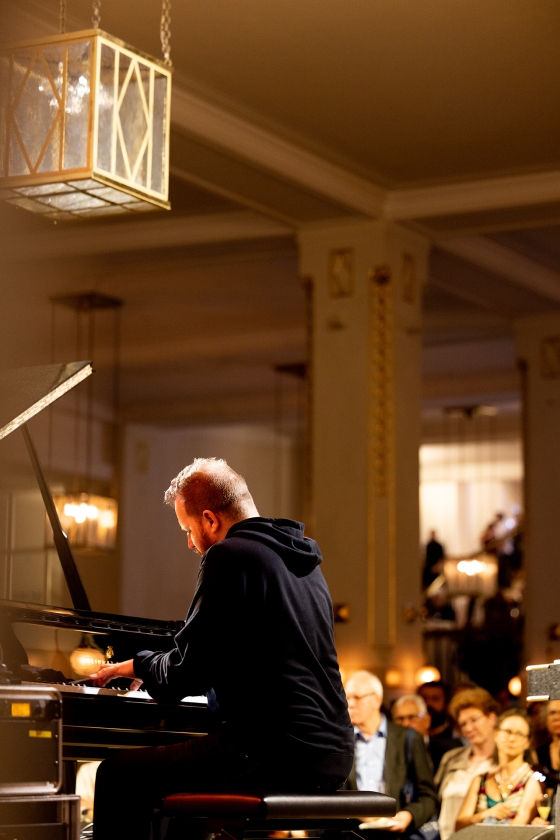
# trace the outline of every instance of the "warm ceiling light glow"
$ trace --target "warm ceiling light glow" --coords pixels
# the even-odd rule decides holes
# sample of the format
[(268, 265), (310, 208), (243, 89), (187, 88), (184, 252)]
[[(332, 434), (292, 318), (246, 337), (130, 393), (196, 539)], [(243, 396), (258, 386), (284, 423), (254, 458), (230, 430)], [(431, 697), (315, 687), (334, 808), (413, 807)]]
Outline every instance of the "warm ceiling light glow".
[(483, 573), (486, 569), (486, 565), (484, 562), (474, 559), (472, 560), (462, 560), (458, 563), (457, 568), (459, 572), (462, 572), (469, 576)]
[(513, 676), (515, 677), (511, 678), (508, 684), (508, 690), (512, 695), (516, 697), (520, 695), (522, 690), (522, 684), (521, 679), (517, 676)]
[(386, 672), (385, 679), (385, 683), (387, 687), (394, 688), (399, 688), (402, 684), (402, 675), (400, 671), (396, 669), (391, 669)]
[(83, 493), (58, 496), (53, 498), (64, 531), (67, 535), (71, 545), (75, 547), (102, 549), (114, 549), (116, 544), (116, 533), (118, 517), (118, 504), (115, 498)]
[(418, 687), (426, 683), (441, 680), (441, 675), (438, 669), (433, 666), (423, 666), (416, 671), (415, 676), (415, 682)]
[(0, 157), (0, 197), (16, 206), (42, 215), (52, 221), (137, 213), (158, 209), (169, 209), (168, 192), (171, 73), (164, 63), (137, 51), (98, 28), (28, 41), (4, 48), (1, 57), (8, 105), (1, 126), (3, 153)]

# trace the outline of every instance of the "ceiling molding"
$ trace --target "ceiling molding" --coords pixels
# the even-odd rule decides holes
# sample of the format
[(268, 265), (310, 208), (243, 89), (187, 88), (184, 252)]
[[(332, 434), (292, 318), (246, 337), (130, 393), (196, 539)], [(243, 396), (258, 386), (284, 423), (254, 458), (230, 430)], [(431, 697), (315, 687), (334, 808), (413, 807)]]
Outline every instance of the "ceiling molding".
[(506, 177), (483, 179), (429, 187), (388, 191), (385, 208), (386, 217), (395, 221), (421, 218), (433, 216), (515, 207), (552, 202), (560, 200), (560, 170)]
[(173, 125), (255, 164), (351, 208), (370, 216), (377, 217), (382, 215), (386, 192), (377, 185), (324, 159), (186, 91), (175, 86), (173, 90), (171, 116)]
[(6, 244), (6, 250), (13, 251), (15, 256), (22, 259), (41, 257), (143, 250), (155, 248), (172, 247), (285, 236), (293, 234), (293, 229), (284, 224), (252, 212), (241, 211), (221, 214), (208, 214), (197, 216), (167, 216), (163, 214), (156, 219), (129, 221), (125, 224), (82, 224), (78, 221), (59, 226), (53, 231), (52, 225), (34, 236), (32, 248), (29, 244), (29, 235), (25, 232), (12, 236)]
[(439, 248), (460, 258), (505, 278), (510, 281), (539, 294), (556, 302), (560, 302), (560, 274), (501, 245), (481, 236), (447, 239), (438, 242)]

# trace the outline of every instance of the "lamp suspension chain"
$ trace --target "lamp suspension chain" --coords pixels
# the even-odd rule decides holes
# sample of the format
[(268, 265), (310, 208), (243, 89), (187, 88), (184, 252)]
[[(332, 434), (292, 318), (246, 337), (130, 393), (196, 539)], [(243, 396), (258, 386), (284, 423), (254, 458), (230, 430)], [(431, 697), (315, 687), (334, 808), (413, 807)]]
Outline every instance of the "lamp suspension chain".
[(60, 0), (60, 31), (63, 35), (66, 31), (66, 0)]
[(162, 0), (162, 10), (160, 30), (161, 43), (164, 62), (167, 66), (171, 66), (172, 63), (170, 55), (171, 51), (170, 41), (171, 37), (171, 0)]
[(92, 29), (99, 29), (100, 25), (100, 20), (101, 0), (93, 0), (92, 11)]

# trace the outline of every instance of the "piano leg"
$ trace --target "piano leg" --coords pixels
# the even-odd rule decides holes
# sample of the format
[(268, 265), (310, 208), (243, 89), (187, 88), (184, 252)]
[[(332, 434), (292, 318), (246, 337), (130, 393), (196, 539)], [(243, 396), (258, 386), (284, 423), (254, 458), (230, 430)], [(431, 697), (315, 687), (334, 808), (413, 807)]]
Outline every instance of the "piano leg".
[(76, 785), (77, 765), (77, 761), (65, 759), (63, 761), (62, 785), (61, 792), (68, 795), (75, 793)]

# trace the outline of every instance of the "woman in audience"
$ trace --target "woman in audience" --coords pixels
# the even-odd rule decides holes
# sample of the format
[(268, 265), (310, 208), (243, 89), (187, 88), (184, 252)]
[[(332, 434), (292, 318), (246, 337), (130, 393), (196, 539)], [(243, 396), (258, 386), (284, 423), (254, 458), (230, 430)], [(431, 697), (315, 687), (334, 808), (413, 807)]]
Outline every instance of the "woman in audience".
[(560, 700), (551, 700), (546, 704), (545, 713), (546, 727), (550, 737), (548, 741), (535, 749), (538, 760), (538, 764), (550, 771), (556, 771), (557, 774), (560, 769)]
[(492, 757), (495, 750), (494, 732), (500, 706), (483, 687), (465, 688), (451, 700), (449, 711), (456, 723), (464, 739), (468, 740), (468, 746), (456, 748), (444, 754), (437, 772), (435, 780), (441, 802), (439, 821), (441, 840), (446, 840), (455, 830), (456, 819), (474, 777), (487, 772), (493, 765)]
[(456, 831), (478, 822), (528, 825), (537, 813), (537, 805), (542, 795), (541, 786), (534, 776), (531, 765), (525, 760), (525, 755), (530, 746), (531, 732), (531, 724), (525, 712), (517, 709), (509, 709), (498, 718), (495, 740), (498, 754), (497, 767), (475, 777), (472, 782), (456, 822)]

